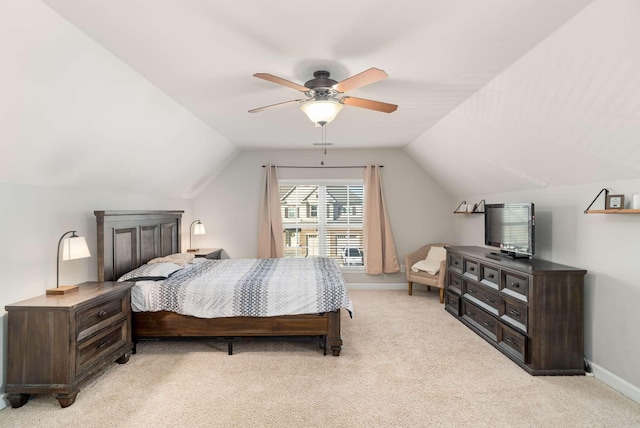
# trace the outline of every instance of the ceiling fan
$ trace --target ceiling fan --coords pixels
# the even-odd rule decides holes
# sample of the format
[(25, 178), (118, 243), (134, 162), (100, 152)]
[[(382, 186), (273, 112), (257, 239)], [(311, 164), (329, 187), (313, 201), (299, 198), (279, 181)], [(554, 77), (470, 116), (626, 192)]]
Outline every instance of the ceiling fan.
[(306, 82), (303, 86), (285, 79), (266, 73), (257, 73), (253, 76), (303, 92), (307, 98), (296, 99), (249, 110), (250, 113), (256, 113), (271, 108), (296, 103), (302, 103), (301, 108), (312, 122), (321, 125), (331, 122), (342, 109), (344, 105), (363, 108), (388, 113), (394, 112), (398, 107), (397, 105), (355, 97), (342, 96), (343, 93), (381, 80), (388, 76), (385, 71), (375, 68), (371, 68), (360, 73), (350, 77), (340, 82), (331, 79), (328, 71), (320, 70), (313, 73), (314, 78)]

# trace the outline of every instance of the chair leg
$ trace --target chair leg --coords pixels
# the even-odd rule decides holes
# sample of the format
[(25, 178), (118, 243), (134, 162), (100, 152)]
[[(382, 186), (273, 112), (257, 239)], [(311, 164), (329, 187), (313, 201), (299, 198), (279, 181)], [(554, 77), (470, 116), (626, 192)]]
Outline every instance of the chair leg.
[(440, 291), (440, 303), (443, 304), (444, 302), (444, 288), (441, 288)]
[(408, 281), (408, 295), (412, 295), (412, 287), (413, 285), (411, 281)]

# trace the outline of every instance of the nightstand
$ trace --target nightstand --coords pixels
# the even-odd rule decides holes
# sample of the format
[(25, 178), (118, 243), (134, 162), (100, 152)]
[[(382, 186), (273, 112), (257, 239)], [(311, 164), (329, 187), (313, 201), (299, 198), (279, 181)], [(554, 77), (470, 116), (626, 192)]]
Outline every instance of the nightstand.
[(210, 259), (220, 259), (222, 250), (221, 248), (201, 248), (194, 252), (190, 252), (190, 253), (195, 255), (195, 257), (205, 258)]
[(130, 290), (134, 283), (122, 282), (86, 282), (79, 285), (79, 292), (63, 295), (44, 295), (5, 306), (8, 316), (7, 376), (5, 391), (12, 407), (17, 408), (25, 404), (31, 394), (53, 394), (63, 408), (73, 404), (81, 386), (99, 375), (113, 362), (123, 364), (128, 361), (133, 346), (131, 334)]

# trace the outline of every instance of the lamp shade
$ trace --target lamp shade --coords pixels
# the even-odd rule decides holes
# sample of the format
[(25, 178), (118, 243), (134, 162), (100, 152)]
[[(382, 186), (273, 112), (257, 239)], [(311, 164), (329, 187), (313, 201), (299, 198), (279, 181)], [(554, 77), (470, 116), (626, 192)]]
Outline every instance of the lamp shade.
[(91, 257), (88, 247), (87, 243), (84, 237), (78, 236), (73, 236), (63, 240), (62, 253), (62, 261)]
[(204, 224), (200, 223), (195, 224), (194, 227), (193, 234), (196, 235), (202, 235), (206, 234)]
[(329, 99), (325, 100), (319, 100), (309, 101), (301, 105), (301, 108), (312, 122), (316, 123), (323, 122), (328, 123), (334, 120), (338, 113), (343, 109), (343, 105), (336, 100)]

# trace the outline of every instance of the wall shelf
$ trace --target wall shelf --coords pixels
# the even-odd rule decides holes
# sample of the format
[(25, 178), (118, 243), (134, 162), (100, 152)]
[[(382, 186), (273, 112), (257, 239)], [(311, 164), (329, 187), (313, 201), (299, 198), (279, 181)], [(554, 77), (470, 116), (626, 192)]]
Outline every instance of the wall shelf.
[(587, 214), (640, 214), (640, 209), (594, 209), (596, 210), (593, 209), (589, 210), (585, 210), (584, 213)]
[(618, 209), (614, 208), (604, 209), (590, 209), (591, 207), (596, 201), (603, 192), (604, 194), (605, 202), (609, 193), (609, 189), (603, 188), (597, 195), (588, 207), (584, 211), (585, 214), (640, 214), (640, 209)]
[(485, 199), (483, 199), (478, 203), (473, 205), (473, 211), (467, 211), (468, 206), (466, 201), (463, 200), (453, 212), (455, 214), (484, 214)]

